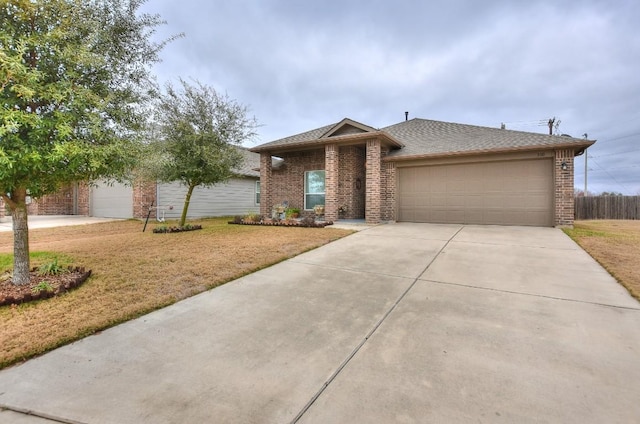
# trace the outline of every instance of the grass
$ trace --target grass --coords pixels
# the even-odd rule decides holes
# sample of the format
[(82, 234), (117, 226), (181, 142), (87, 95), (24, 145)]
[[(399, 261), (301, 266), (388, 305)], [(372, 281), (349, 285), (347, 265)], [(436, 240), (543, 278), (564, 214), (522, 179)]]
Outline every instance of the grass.
[(640, 221), (626, 220), (595, 220), (591, 221), (576, 221), (573, 229), (564, 229), (566, 233), (594, 258), (626, 288), (633, 297), (640, 300), (640, 251)]
[[(0, 308), (0, 368), (29, 358), (227, 282), (347, 235), (350, 231), (330, 228), (320, 229), (256, 226), (228, 225), (226, 217), (191, 222), (203, 225), (203, 230), (171, 234), (152, 234), (153, 224), (142, 233), (143, 223), (133, 220), (78, 226), (30, 230), (30, 247), (33, 252), (34, 266), (57, 259), (62, 263), (82, 266), (93, 271), (92, 277), (80, 287), (61, 296), (42, 301)], [(11, 267), (11, 254), (14, 245), (11, 233), (0, 233), (0, 269)]]

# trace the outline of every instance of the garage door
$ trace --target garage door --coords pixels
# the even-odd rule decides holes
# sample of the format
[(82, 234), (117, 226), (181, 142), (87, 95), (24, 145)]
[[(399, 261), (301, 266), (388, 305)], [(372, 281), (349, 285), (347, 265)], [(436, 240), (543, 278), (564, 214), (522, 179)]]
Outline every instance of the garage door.
[(91, 187), (91, 197), (90, 202), (91, 216), (98, 217), (121, 218), (133, 218), (133, 202), (132, 187), (117, 183), (110, 186), (104, 183), (100, 183), (97, 187)]
[(548, 159), (526, 160), (407, 167), (398, 169), (398, 220), (414, 222), (552, 226), (553, 222), (553, 176), (552, 161)]

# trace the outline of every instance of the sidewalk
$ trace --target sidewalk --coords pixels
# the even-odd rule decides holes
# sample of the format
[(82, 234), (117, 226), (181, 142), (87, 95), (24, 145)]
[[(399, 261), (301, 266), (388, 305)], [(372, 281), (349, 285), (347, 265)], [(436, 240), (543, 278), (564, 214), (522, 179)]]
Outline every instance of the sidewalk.
[[(80, 225), (120, 220), (115, 218), (103, 218), (75, 215), (34, 215), (28, 217), (28, 225), (29, 229), (48, 228), (63, 226)], [(1, 219), (0, 220), (0, 232), (12, 232), (12, 221), (10, 215)]]

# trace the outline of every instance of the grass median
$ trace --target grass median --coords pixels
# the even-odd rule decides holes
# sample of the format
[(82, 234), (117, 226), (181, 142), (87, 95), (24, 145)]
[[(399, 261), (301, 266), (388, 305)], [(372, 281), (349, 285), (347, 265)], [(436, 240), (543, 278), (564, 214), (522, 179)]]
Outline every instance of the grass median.
[(594, 220), (592, 221), (576, 221), (573, 229), (566, 229), (565, 232), (606, 269), (628, 290), (633, 297), (640, 300), (640, 221), (628, 220)]
[[(204, 226), (202, 230), (168, 234), (153, 234), (150, 227), (142, 233), (143, 222), (132, 220), (77, 226), (30, 230), (30, 248), (32, 252), (47, 252), (39, 257), (47, 259), (57, 255), (76, 266), (82, 266), (93, 271), (92, 277), (80, 287), (55, 298), (0, 308), (0, 368), (10, 365), (204, 291), (350, 234), (347, 230), (333, 229), (229, 225), (227, 217), (190, 222)], [(13, 250), (12, 233), (0, 233), (0, 253), (5, 259)]]

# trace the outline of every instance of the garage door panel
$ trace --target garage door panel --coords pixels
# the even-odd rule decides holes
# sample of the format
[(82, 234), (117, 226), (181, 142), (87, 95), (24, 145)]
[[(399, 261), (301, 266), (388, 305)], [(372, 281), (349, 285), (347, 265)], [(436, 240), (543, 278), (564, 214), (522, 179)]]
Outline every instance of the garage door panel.
[(105, 182), (101, 182), (91, 188), (90, 207), (90, 215), (96, 217), (121, 218), (133, 218), (133, 194), (132, 187), (119, 183), (115, 183), (109, 184)]
[(454, 223), (520, 225), (551, 226), (553, 222), (553, 174), (552, 161), (548, 159), (528, 160), (425, 166), (398, 168), (399, 195), (398, 204), (398, 220), (403, 221)]

